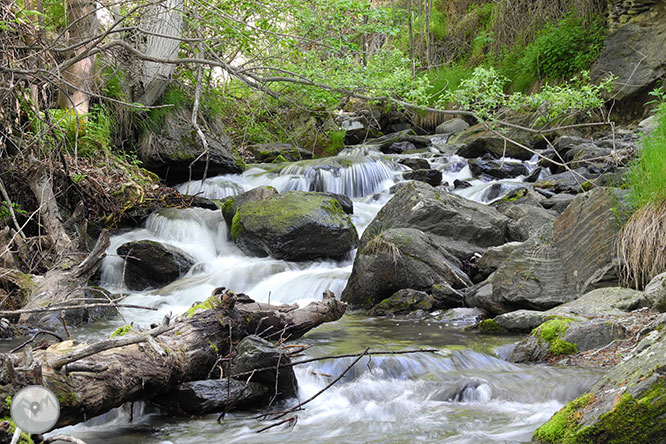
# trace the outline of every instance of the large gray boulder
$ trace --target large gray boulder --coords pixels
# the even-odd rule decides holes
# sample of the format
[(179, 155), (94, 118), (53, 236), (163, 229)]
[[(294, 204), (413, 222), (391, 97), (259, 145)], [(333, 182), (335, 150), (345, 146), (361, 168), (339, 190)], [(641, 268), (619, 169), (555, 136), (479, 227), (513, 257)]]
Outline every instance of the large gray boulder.
[[(271, 395), (277, 387), (279, 397), (291, 397), (296, 395), (297, 389), (297, 381), (292, 366), (281, 366), (291, 362), (289, 357), (285, 354), (272, 343), (258, 336), (252, 335), (242, 339), (235, 349), (235, 354), (231, 363), (231, 375), (237, 375), (240, 380), (245, 381), (249, 380), (271, 388)], [(269, 369), (257, 371), (259, 369)]]
[(225, 378), (226, 379), (204, 380), (188, 382), (178, 385), (175, 389), (152, 400), (156, 404), (174, 414), (184, 415), (202, 415), (215, 412), (216, 413), (235, 409), (256, 407), (271, 398), (271, 390), (266, 386), (258, 383), (241, 381)]
[(583, 195), (578, 196), (555, 221), (544, 226), (529, 239), (514, 250), (510, 259), (501, 263), (485, 284), (466, 296), (467, 305), (483, 308), (493, 313), (499, 314), (523, 308), (545, 310), (570, 301), (595, 288), (614, 285), (618, 282), (614, 246), (614, 240), (620, 228), (618, 217), (625, 193), (620, 191), (597, 189)]
[(131, 290), (139, 291), (151, 288), (159, 288), (177, 279), (188, 271), (195, 263), (194, 258), (176, 247), (165, 245), (155, 241), (147, 240), (126, 242), (117, 249), (117, 255), (125, 258), (125, 267), (124, 271), (125, 285)]
[[(453, 135), (449, 138), (448, 143), (460, 146), (456, 153), (459, 156), (467, 158), (478, 158), (490, 153), (494, 158), (499, 158), (504, 156), (524, 160), (528, 160), (533, 156), (532, 152), (506, 140), (495, 132), (489, 130), (482, 124), (478, 124)], [(532, 133), (516, 129), (510, 129), (506, 137), (511, 139), (531, 149), (539, 149), (544, 147), (546, 143), (543, 139)]]
[(349, 217), (344, 211), (337, 199), (323, 194), (298, 191), (291, 191), (285, 193), (272, 195), (260, 200), (247, 202), (239, 206), (233, 218), (231, 230), (232, 240), (247, 254), (263, 257), (269, 255), (278, 259), (297, 261), (313, 260), (319, 258), (329, 258), (340, 259), (349, 253), (358, 244), (358, 235)]
[[(613, 32), (606, 38), (597, 62), (593, 66), (591, 72), (592, 81), (596, 81), (610, 74), (617, 77), (613, 85), (613, 90), (610, 94), (615, 100), (627, 102), (633, 97), (638, 97), (652, 89), (657, 81), (666, 75), (666, 22), (663, 18), (666, 14), (666, 4), (662, 1), (644, 0), (631, 2), (615, 0), (609, 2), (609, 24)], [(643, 102), (637, 104), (642, 108)]]
[(216, 119), (209, 119), (208, 125), (203, 127), (209, 150), (208, 156), (200, 156), (205, 151), (191, 123), (191, 113), (186, 110), (177, 110), (167, 114), (157, 129), (145, 132), (142, 136), (139, 144), (138, 155), (144, 167), (156, 173), (170, 183), (184, 182), (190, 178), (190, 165), (192, 180), (201, 179), (206, 168), (208, 177), (230, 173), (241, 173), (244, 168), (244, 163), (224, 131), (223, 125)]
[(415, 228), (390, 228), (379, 233), (359, 249), (346, 287), (340, 298), (353, 305), (368, 308), (388, 298), (401, 289), (430, 290), (433, 285), (445, 282), (457, 289), (472, 284), (461, 269), (462, 263), (446, 249), (446, 240), (436, 236), (427, 234)]
[(458, 118), (453, 118), (438, 125), (435, 130), (435, 134), (448, 134), (457, 133), (466, 130), (470, 126), (467, 122), (462, 119)]

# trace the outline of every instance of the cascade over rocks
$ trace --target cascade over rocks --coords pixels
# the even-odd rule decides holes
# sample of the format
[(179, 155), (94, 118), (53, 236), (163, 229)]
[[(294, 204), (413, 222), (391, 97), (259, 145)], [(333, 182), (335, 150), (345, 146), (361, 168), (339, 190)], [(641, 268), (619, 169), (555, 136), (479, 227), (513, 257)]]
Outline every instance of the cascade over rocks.
[(147, 240), (126, 242), (117, 249), (118, 256), (125, 257), (125, 268), (124, 273), (126, 286), (131, 290), (140, 291), (150, 288), (158, 288), (174, 281), (187, 272), (195, 263), (194, 258), (176, 247), (165, 245), (155, 241)]
[(466, 295), (466, 303), (499, 314), (522, 308), (544, 310), (575, 299), (594, 288), (613, 285), (617, 282), (616, 265), (614, 254), (614, 239), (619, 231), (618, 206), (622, 206), (624, 192), (617, 190), (596, 189), (588, 193), (578, 196), (555, 221), (544, 226), (527, 241), (513, 249), (509, 260), (502, 262), (486, 282)]
[(233, 218), (231, 233), (232, 240), (247, 254), (263, 257), (269, 255), (278, 259), (301, 261), (323, 258), (341, 259), (358, 245), (358, 235), (349, 217), (335, 198), (323, 194), (299, 191), (291, 191), (269, 196), (261, 200), (246, 202), (240, 205)]
[[(158, 129), (144, 133), (139, 144), (138, 155), (144, 167), (154, 172), (171, 184), (188, 181), (190, 173), (189, 169), (192, 162), (192, 180), (201, 179), (206, 168), (206, 156), (202, 155), (204, 149), (191, 123), (190, 116), (186, 110), (177, 110), (167, 114)], [(241, 173), (244, 168), (244, 163), (225, 134), (223, 124), (215, 119), (210, 119), (207, 125), (202, 127), (209, 146), (207, 177), (228, 173)]]

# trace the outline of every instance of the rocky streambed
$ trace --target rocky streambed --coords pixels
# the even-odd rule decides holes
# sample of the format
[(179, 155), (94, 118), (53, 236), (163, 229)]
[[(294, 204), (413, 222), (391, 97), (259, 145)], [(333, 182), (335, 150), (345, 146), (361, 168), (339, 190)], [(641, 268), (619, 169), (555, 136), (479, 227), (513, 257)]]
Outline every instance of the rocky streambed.
[[(258, 301), (276, 304), (308, 303), (329, 289), (348, 303), (351, 314), (307, 334), (302, 343), (317, 346), (304, 352), (310, 357), (339, 351), (359, 353), (367, 347), (389, 349), (436, 347), (440, 354), (367, 358), (303, 412), (289, 430), (277, 428), (257, 435), (258, 424), (251, 414), (231, 413), (220, 427), (212, 416), (193, 421), (171, 419), (147, 406), (141, 415), (120, 409), (93, 423), (75, 426), (71, 433), (84, 435), (87, 442), (195, 442), (219, 438), (234, 442), (529, 442), (663, 442), (664, 417), (662, 315), (666, 290), (660, 277), (643, 292), (619, 288), (614, 240), (623, 221), (626, 191), (613, 188), (636, 147), (632, 134), (595, 140), (563, 135), (546, 142), (518, 131), (508, 135), (531, 150), (515, 149), (502, 138), (459, 122), (448, 122), (436, 135), (420, 137), (407, 130), (353, 146), (332, 158), (296, 160), (306, 154), (290, 146), (278, 146), (274, 159), (292, 161), (250, 165), (242, 174), (229, 174), (177, 186), (180, 191), (208, 198), (218, 209), (161, 210), (149, 216), (143, 227), (114, 235), (102, 268), (101, 283), (107, 290), (128, 295), (124, 302), (155, 306), (158, 311), (124, 316), (137, 324), (156, 322), (166, 313), (182, 313), (222, 286)], [(322, 389), (352, 362), (349, 358), (295, 368), (299, 386), (296, 397), (281, 401), (280, 407), (293, 405)], [(99, 335), (97, 326), (87, 334)]]

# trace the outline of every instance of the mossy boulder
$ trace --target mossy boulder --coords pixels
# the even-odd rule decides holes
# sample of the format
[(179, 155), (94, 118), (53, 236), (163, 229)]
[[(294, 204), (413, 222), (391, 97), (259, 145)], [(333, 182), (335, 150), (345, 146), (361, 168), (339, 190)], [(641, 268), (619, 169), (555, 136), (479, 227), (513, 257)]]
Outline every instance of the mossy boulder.
[(223, 217), (229, 228), (231, 228), (232, 222), (238, 208), (246, 202), (259, 201), (273, 195), (278, 194), (277, 190), (270, 186), (262, 186), (250, 190), (233, 197), (226, 199), (221, 206)]
[(124, 243), (117, 250), (118, 255), (125, 258), (125, 285), (131, 290), (139, 291), (151, 288), (159, 288), (177, 279), (188, 271), (195, 263), (195, 259), (178, 248), (150, 240), (142, 240)]
[(410, 289), (403, 289), (398, 291), (388, 298), (383, 300), (372, 308), (370, 314), (377, 316), (405, 314), (419, 310), (428, 311), (432, 310), (436, 305), (436, 301), (433, 296), (421, 291)]
[(336, 199), (323, 194), (298, 191), (291, 191), (285, 193), (269, 196), (259, 201), (247, 202), (239, 206), (232, 221), (231, 234), (232, 240), (247, 254), (263, 257), (269, 255), (278, 259), (301, 261), (323, 258), (341, 259), (358, 245), (358, 235), (350, 219)]

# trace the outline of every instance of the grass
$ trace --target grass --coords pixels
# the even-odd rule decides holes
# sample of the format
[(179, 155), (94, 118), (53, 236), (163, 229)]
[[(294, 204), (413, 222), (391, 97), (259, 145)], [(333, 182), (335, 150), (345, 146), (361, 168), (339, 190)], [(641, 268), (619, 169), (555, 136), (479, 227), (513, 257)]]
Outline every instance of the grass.
[(630, 202), (636, 210), (621, 231), (617, 244), (617, 251), (621, 261), (621, 277), (626, 285), (632, 285), (637, 288), (643, 288), (652, 277), (666, 271), (666, 101), (659, 106), (656, 116), (659, 126), (642, 141), (643, 148), (630, 168), (626, 183), (631, 188)]
[(464, 80), (472, 76), (473, 69), (462, 64), (454, 64), (450, 65), (446, 65), (430, 71), (427, 74), (430, 83), (430, 87), (427, 92), (430, 97), (432, 102), (436, 102), (441, 97), (448, 91), (453, 91), (457, 90), (463, 80)]

